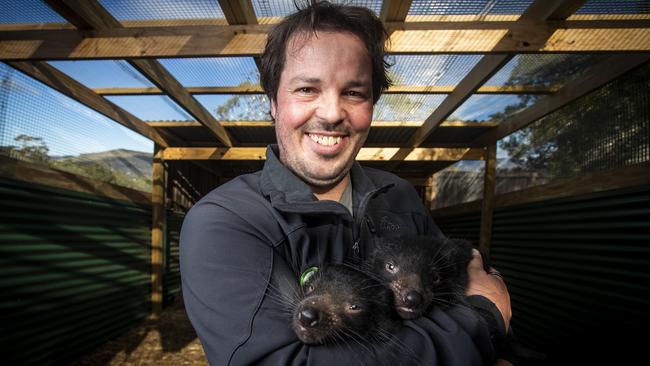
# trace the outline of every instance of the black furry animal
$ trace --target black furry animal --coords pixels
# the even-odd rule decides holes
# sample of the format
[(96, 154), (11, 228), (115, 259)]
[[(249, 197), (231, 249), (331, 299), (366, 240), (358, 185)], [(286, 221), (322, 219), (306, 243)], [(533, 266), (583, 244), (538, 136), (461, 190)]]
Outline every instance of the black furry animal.
[(304, 296), (293, 310), (292, 327), (299, 339), (305, 344), (316, 344), (346, 342), (353, 340), (364, 342), (373, 341), (386, 343), (389, 339), (391, 331), (399, 324), (400, 319), (395, 312), (392, 305), (392, 292), (381, 282), (358, 270), (346, 265), (327, 265), (314, 272), (312, 276), (306, 280), (302, 287)]
[(394, 294), (395, 308), (400, 317), (404, 319), (414, 319), (420, 316), (433, 305), (445, 306), (461, 302), (468, 282), (467, 266), (472, 257), (472, 247), (470, 242), (460, 239), (453, 240), (419, 236), (390, 239), (381, 239), (376, 241), (365, 267), (382, 278)]

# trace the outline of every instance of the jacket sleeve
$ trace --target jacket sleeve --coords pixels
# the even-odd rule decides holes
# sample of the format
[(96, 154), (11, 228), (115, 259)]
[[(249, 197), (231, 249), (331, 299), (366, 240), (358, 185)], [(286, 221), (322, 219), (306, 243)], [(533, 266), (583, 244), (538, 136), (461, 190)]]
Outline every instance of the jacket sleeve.
[[(408, 321), (392, 335), (377, 343), (360, 343), (350, 342), (331, 345), (308, 346), (301, 343), (290, 328), (290, 307), (293, 300), (291, 294), (281, 293), (272, 276), (275, 267), (287, 266), (277, 262), (279, 256), (274, 256), (274, 243), (256, 226), (216, 203), (198, 203), (186, 216), (181, 233), (180, 255), (183, 295), (187, 313), (200, 339), (209, 362), (214, 365), (326, 365), (377, 364), (482, 365), (481, 348), (477, 347), (471, 327), (461, 326), (455, 318), (446, 312), (438, 311), (415, 321)], [(478, 319), (472, 311), (464, 315), (469, 324)]]

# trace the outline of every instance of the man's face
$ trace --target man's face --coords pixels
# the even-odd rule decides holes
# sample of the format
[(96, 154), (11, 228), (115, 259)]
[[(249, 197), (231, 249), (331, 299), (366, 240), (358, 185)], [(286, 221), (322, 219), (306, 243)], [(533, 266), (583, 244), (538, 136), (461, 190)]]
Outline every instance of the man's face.
[(349, 33), (319, 32), (315, 35), (303, 34), (294, 35), (288, 44), (284, 68), (281, 74), (276, 100), (271, 103), (271, 113), (275, 120), (280, 159), (287, 167), (309, 184), (316, 187), (328, 187), (337, 183), (346, 176), (358, 152), (367, 138), (372, 118), (373, 107), (372, 88), (372, 66), (367, 50), (357, 37)]

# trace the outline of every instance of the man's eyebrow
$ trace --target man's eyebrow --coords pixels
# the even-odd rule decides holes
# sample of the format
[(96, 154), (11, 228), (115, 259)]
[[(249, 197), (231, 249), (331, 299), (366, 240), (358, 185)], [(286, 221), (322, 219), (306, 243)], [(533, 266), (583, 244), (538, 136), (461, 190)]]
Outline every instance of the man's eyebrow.
[(297, 76), (289, 80), (289, 83), (303, 82), (311, 84), (317, 84), (321, 82), (321, 79), (317, 78), (308, 77), (302, 76)]
[(346, 83), (346, 87), (348, 88), (363, 87), (368, 87), (370, 86), (369, 83), (357, 80), (353, 80)]

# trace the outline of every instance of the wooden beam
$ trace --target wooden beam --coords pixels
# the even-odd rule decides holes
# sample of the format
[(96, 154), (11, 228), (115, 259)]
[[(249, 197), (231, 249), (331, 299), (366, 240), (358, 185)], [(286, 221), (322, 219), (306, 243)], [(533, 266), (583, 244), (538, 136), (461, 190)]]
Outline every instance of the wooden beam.
[[(371, 128), (392, 128), (407, 127), (414, 128), (419, 127), (425, 122), (421, 121), (373, 121), (371, 124)], [(149, 121), (145, 122), (151, 127), (162, 128), (195, 127), (203, 126), (199, 122), (193, 121)], [(225, 127), (262, 127), (266, 128), (275, 126), (272, 121), (224, 121), (220, 123)], [(440, 125), (444, 127), (493, 127), (498, 125), (498, 122), (477, 122), (455, 121), (445, 121)]]
[(245, 24), (258, 24), (257, 19), (251, 0), (219, 0), (219, 4), (225, 16), (228, 23), (232, 25)]
[(491, 241), (495, 190), (496, 184), (496, 144), (487, 147), (485, 151), (486, 155), (485, 164), (484, 178), (483, 195), (481, 209), (480, 240), (479, 243), (479, 248), (489, 257)]
[[(129, 60), (129, 63), (144, 75), (184, 109), (205, 126), (223, 143), (227, 146), (233, 146), (228, 134), (202, 105), (184, 89), (182, 85), (156, 60), (143, 59), (141, 60)], [(61, 1), (49, 1), (55, 5), (55, 10), (62, 10), (62, 15), (77, 27), (84, 29), (91, 29), (102, 30), (123, 28), (119, 21), (115, 18), (95, 0), (65, 0)]]
[(226, 146), (233, 146), (234, 141), (228, 133), (212, 115), (192, 96), (187, 91), (158, 61), (152, 60), (130, 60), (130, 63), (138, 70), (161, 89), (210, 131)]
[(590, 70), (588, 74), (584, 75), (577, 79), (573, 80), (555, 94), (539, 99), (535, 104), (503, 121), (494, 129), (477, 138), (471, 146), (487, 146), (525, 127), (558, 109), (619, 77), (629, 71), (642, 65), (650, 60), (650, 54), (632, 54), (630, 55), (616, 55), (608, 57)]
[[(508, 61), (512, 59), (512, 55), (486, 55), (477, 64), (463, 79), (455, 89), (426, 120), (425, 124), (413, 135), (409, 142), (412, 147), (417, 147), (455, 110)], [(552, 17), (557, 17), (559, 13), (566, 11), (567, 8), (573, 7), (584, 2), (584, 0), (535, 0), (521, 16), (517, 23), (531, 21), (544, 21)], [(504, 44), (510, 43), (513, 37), (513, 31), (509, 30), (493, 48), (496, 49), (502, 48)]]
[[(263, 51), (269, 26), (265, 25), (225, 26), (147, 27), (100, 30), (40, 30), (0, 31), (0, 60), (98, 59), (233, 56), (260, 56)], [(516, 26), (508, 33), (508, 28), (494, 29), (416, 30), (397, 30), (391, 36), (389, 53), (396, 54), (499, 53), (521, 53), (574, 52), (586, 53), (601, 52), (650, 52), (650, 28), (636, 24), (622, 25), (618, 28), (571, 28), (569, 21), (565, 27), (561, 27), (562, 22), (547, 22), (545, 26), (531, 22)]]
[(382, 22), (403, 22), (406, 18), (411, 5), (412, 0), (383, 0), (381, 9), (380, 14), (380, 18)]
[(153, 318), (158, 318), (162, 312), (163, 299), (164, 251), (164, 232), (166, 225), (165, 192), (166, 183), (164, 162), (162, 156), (163, 149), (159, 146), (155, 144), (152, 172), (152, 223), (151, 246), (151, 278), (152, 290), (151, 294), (152, 314)]
[[(612, 190), (641, 186), (650, 184), (650, 162), (643, 162), (635, 165), (590, 173), (571, 179), (564, 179), (541, 185), (495, 196), (495, 208), (500, 208), (510, 206), (563, 198), (581, 196)], [(432, 215), (436, 217), (463, 215), (479, 211), (481, 206), (481, 200), (433, 210)]]
[(143, 205), (150, 205), (152, 196), (148, 193), (101, 181), (54, 168), (41, 164), (33, 163), (26, 161), (14, 159), (6, 156), (0, 155), (0, 176), (22, 181), (32, 184), (36, 183), (49, 186), (77, 192), (81, 192), (121, 201), (127, 201)]
[[(560, 86), (556, 85), (547, 86), (543, 85), (510, 85), (506, 86), (483, 86), (476, 90), (475, 94), (550, 94), (559, 90)], [(186, 87), (185, 89), (191, 94), (213, 94), (262, 95), (264, 93), (260, 85), (246, 85), (244, 86), (222, 87)], [(397, 85), (390, 88), (382, 94), (448, 94), (454, 91), (455, 86), (416, 86)], [(143, 88), (94, 88), (93, 91), (100, 95), (161, 95), (165, 93), (157, 87), (145, 87)]]
[[(193, 147), (181, 148), (174, 147), (164, 149), (163, 154), (163, 160), (265, 160), (266, 152), (266, 147), (241, 148), (239, 147), (231, 148)], [(483, 149), (457, 148), (420, 148), (415, 150), (404, 160), (411, 161), (447, 161), (470, 160), (483, 160)], [(388, 161), (399, 148), (362, 148), (357, 156), (357, 160), (362, 161)]]
[(172, 141), (168, 141), (164, 138), (153, 128), (149, 126), (138, 118), (97, 94), (77, 81), (71, 78), (45, 62), (9, 62), (8, 64), (16, 69), (71, 98), (117, 122), (126, 127), (144, 136), (165, 147), (169, 146)]

